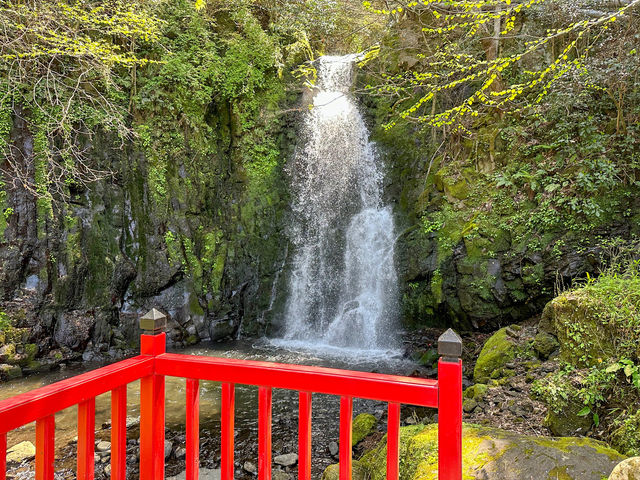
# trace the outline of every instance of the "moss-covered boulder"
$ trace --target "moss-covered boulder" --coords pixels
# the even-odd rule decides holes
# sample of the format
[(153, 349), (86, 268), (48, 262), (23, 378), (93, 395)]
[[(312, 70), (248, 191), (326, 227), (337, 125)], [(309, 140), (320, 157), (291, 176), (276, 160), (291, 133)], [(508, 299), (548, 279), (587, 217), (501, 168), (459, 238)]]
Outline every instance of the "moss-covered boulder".
[[(463, 431), (463, 479), (506, 480), (538, 479), (543, 480), (601, 480), (609, 475), (614, 468), (624, 457), (603, 443), (587, 438), (551, 438), (524, 436), (497, 429), (464, 424)], [(419, 425), (401, 428), (400, 451), (400, 480), (437, 480), (437, 424)], [(360, 461), (372, 480), (384, 480), (386, 476), (386, 437), (376, 448), (366, 453)]]
[[(366, 469), (357, 461), (355, 459), (352, 463), (352, 480), (365, 480), (368, 478)], [(333, 464), (326, 468), (322, 475), (321, 480), (340, 480), (339, 469), (339, 464)]]
[(361, 441), (370, 434), (377, 424), (377, 420), (375, 416), (367, 413), (363, 413), (356, 416), (352, 424), (352, 446), (354, 446)]
[(499, 330), (487, 340), (478, 357), (474, 370), (474, 380), (481, 383), (487, 381), (498, 373), (504, 366), (515, 358), (517, 351), (517, 343), (514, 338), (508, 335), (508, 326)]
[(581, 288), (563, 293), (547, 304), (543, 313), (542, 326), (556, 335), (560, 344), (560, 358), (577, 367), (589, 367), (598, 365), (611, 359), (640, 357), (640, 276), (635, 275), (628, 278), (612, 275), (605, 275)]

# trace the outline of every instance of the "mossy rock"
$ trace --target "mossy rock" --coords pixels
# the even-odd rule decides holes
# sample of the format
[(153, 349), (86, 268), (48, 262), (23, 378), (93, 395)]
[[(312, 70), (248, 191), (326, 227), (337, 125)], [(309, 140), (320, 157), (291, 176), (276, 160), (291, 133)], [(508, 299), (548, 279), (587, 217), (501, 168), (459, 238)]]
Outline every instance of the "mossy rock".
[(539, 329), (556, 335), (560, 344), (560, 358), (565, 361), (579, 368), (596, 366), (613, 359), (624, 357), (631, 358), (640, 354), (640, 293), (640, 278), (632, 279), (606, 277), (582, 288), (564, 293), (548, 303), (544, 310)]
[(7, 379), (5, 380), (10, 380), (22, 377), (22, 372), (21, 368), (17, 365), (0, 364), (0, 378)]
[(474, 370), (474, 380), (478, 383), (484, 383), (490, 378), (494, 378), (494, 372), (500, 372), (506, 364), (510, 362), (516, 357), (517, 349), (517, 344), (515, 340), (507, 334), (508, 326), (499, 330), (487, 340), (483, 347), (477, 360)]
[(363, 413), (356, 416), (352, 424), (352, 446), (354, 446), (361, 441), (370, 434), (375, 427), (377, 423), (376, 417), (372, 415), (367, 413)]
[(554, 352), (559, 348), (559, 343), (555, 336), (545, 332), (539, 332), (535, 337), (533, 343), (533, 347), (536, 352), (541, 359), (546, 360)]
[[(601, 480), (609, 475), (613, 469), (624, 457), (603, 443), (587, 438), (551, 438), (524, 436), (498, 429), (464, 424), (463, 429), (463, 479), (504, 480), (520, 480), (524, 478), (547, 480), (555, 479), (582, 480)], [(400, 435), (400, 480), (438, 480), (438, 462), (437, 447), (438, 425), (401, 427)], [(384, 480), (386, 476), (386, 436), (378, 446), (364, 455), (360, 462), (372, 480)]]
[(464, 392), (464, 397), (468, 399), (472, 399), (478, 402), (482, 401), (486, 395), (488, 391), (488, 385), (478, 383), (467, 388)]
[[(359, 461), (355, 460), (352, 463), (352, 480), (365, 480), (368, 478), (366, 469), (361, 465)], [(321, 480), (340, 480), (339, 469), (339, 464), (333, 464), (326, 468), (322, 475)]]
[[(622, 452), (628, 455), (640, 455), (640, 408), (634, 412), (632, 408), (628, 408), (616, 421), (616, 425), (620, 425), (613, 433), (611, 441), (612, 445)], [(638, 480), (640, 480), (639, 474)]]
[(584, 408), (584, 404), (577, 398), (569, 398), (568, 403), (560, 412), (556, 412), (553, 408), (549, 408), (544, 423), (554, 435), (583, 435), (587, 433), (593, 425), (593, 419), (591, 415), (577, 415)]

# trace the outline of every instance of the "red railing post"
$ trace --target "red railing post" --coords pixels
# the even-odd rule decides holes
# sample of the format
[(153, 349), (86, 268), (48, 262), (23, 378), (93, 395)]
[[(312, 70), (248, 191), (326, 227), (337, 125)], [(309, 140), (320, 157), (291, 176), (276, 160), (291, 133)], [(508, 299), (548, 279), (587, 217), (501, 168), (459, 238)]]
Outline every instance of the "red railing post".
[(234, 420), (235, 398), (235, 387), (233, 383), (224, 382), (221, 387), (221, 480), (233, 480), (234, 476)]
[(441, 356), (438, 365), (438, 471), (438, 480), (462, 480), (462, 362), (460, 358), (462, 353), (462, 342), (460, 338), (453, 330), (449, 329), (438, 339), (438, 351)]
[(186, 381), (186, 471), (185, 475), (187, 480), (198, 480), (199, 476), (199, 384), (199, 380), (188, 378)]
[(6, 459), (7, 441), (7, 437), (6, 433), (1, 433), (0, 436), (0, 480), (5, 480), (6, 476)]
[[(164, 480), (164, 472), (165, 386), (164, 376), (154, 373), (141, 379), (140, 392), (140, 480)], [(163, 331), (166, 324), (166, 317), (157, 310), (153, 309), (140, 319), (140, 326), (146, 332), (141, 337), (141, 355), (157, 356), (166, 352), (166, 335)]]
[(36, 421), (36, 480), (54, 480), (55, 439), (55, 418), (53, 414)]
[(311, 480), (311, 438), (312, 432), (311, 428), (312, 412), (312, 392), (299, 392), (299, 416), (298, 453), (299, 457), (298, 466), (298, 480)]
[(78, 428), (77, 457), (77, 480), (94, 480), (94, 466), (95, 462), (94, 457), (95, 419), (95, 397), (84, 401), (78, 405), (77, 430)]
[(127, 388), (125, 384), (111, 391), (111, 480), (126, 480), (126, 422), (127, 400)]
[(339, 444), (339, 476), (340, 480), (352, 480), (352, 427), (353, 405), (353, 397), (344, 395), (340, 399), (340, 428), (339, 435), (340, 439)]
[(400, 416), (400, 404), (392, 402), (388, 404), (387, 441), (387, 480), (398, 480), (399, 476), (399, 438)]

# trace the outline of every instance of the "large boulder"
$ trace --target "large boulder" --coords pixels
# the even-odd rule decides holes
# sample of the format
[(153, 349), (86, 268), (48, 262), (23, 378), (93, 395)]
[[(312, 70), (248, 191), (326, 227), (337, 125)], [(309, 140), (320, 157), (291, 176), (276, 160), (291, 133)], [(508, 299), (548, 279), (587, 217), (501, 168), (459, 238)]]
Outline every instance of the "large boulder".
[[(558, 438), (524, 436), (499, 429), (469, 425), (463, 425), (463, 478), (481, 480), (518, 480), (527, 479), (600, 480), (607, 477), (624, 457), (604, 443), (587, 438), (576, 438), (572, 437)], [(437, 424), (402, 427), (400, 442), (400, 480), (438, 480), (437, 436), (438, 432)], [(386, 437), (376, 448), (366, 453), (360, 461), (360, 466), (364, 467), (372, 480), (384, 480), (386, 475)]]

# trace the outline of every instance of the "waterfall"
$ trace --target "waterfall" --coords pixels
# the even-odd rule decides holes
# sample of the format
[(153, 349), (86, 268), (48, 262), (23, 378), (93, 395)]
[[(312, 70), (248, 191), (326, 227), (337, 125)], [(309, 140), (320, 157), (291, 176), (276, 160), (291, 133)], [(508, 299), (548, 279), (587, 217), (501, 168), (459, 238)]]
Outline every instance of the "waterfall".
[(377, 161), (375, 144), (370, 141), (367, 127), (350, 92), (356, 55), (320, 57), (316, 63), (318, 78), (312, 108), (306, 113), (298, 147), (290, 166), (293, 217), (289, 234), (295, 249), (284, 321), (285, 326), (284, 337), (279, 343), (297, 346), (363, 350), (387, 350), (393, 347), (393, 325), (396, 312), (397, 280), (394, 265), (394, 225), (391, 208), (383, 205), (381, 187), (383, 176)]

